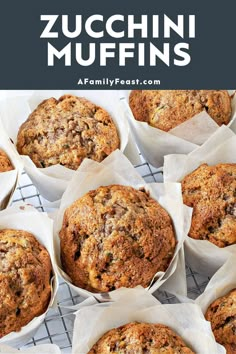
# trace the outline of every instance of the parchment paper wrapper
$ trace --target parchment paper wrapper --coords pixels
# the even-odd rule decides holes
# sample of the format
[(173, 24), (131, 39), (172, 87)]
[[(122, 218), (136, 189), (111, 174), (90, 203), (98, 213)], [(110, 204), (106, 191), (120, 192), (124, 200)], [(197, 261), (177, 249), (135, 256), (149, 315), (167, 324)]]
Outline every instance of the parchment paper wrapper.
[[(220, 163), (236, 163), (236, 136), (227, 126), (222, 126), (200, 147), (188, 155), (169, 155), (165, 157), (163, 171), (164, 182), (180, 182), (186, 175), (190, 173), (203, 163), (214, 165)], [(220, 248), (206, 240), (197, 240), (187, 237), (185, 243), (185, 249), (186, 263), (197, 272), (211, 276), (222, 266), (232, 253), (236, 255), (236, 245), (228, 246), (224, 248)]]
[(11, 161), (14, 168), (14, 170), (9, 171), (0, 173), (0, 210), (6, 208), (10, 203), (12, 199), (13, 194), (16, 188), (21, 174), (23, 170), (23, 164), (21, 159), (16, 151), (14, 146), (7, 135), (6, 136), (5, 132), (0, 122), (0, 147), (7, 155)]
[[(33, 234), (36, 238), (49, 252), (53, 269), (52, 289), (51, 298), (48, 309), (55, 306), (56, 300), (56, 294), (58, 286), (58, 279), (55, 270), (55, 265), (53, 245), (53, 221), (48, 217), (46, 213), (39, 212), (29, 205), (22, 203), (17, 203), (12, 207), (0, 212), (0, 229), (10, 228), (24, 230)], [(0, 339), (0, 346), (2, 344), (15, 347), (19, 347), (27, 343), (34, 334), (44, 319), (48, 310), (45, 313), (35, 318), (31, 321), (18, 332), (12, 332)]]
[[(140, 150), (145, 159), (151, 164), (156, 167), (161, 167), (163, 164), (164, 156), (170, 154), (176, 153), (181, 154), (188, 154), (206, 141), (219, 127), (217, 123), (205, 112), (196, 115), (187, 121), (181, 124), (168, 132), (165, 132), (159, 129), (150, 126), (149, 124), (135, 120), (132, 112), (129, 106), (129, 97), (130, 91), (120, 91), (121, 105), (122, 103), (124, 114), (128, 120), (135, 139)], [(231, 102), (232, 108), (232, 113), (229, 127), (232, 125), (236, 133), (236, 96), (234, 95)], [(231, 94), (235, 91), (232, 90), (228, 92)]]
[(235, 256), (231, 256), (226, 262), (214, 275), (211, 279), (207, 286), (205, 290), (194, 302), (201, 307), (203, 314), (205, 314), (210, 304), (220, 297), (225, 295), (233, 289), (236, 288), (236, 275), (235, 277), (236, 261)]
[(76, 200), (91, 190), (95, 189), (103, 185), (118, 184), (131, 186), (137, 189), (143, 187), (150, 192), (150, 196), (159, 202), (168, 212), (172, 219), (178, 243), (177, 244), (174, 256), (166, 272), (158, 272), (154, 278), (152, 284), (148, 289), (152, 294), (156, 290), (168, 280), (167, 287), (171, 288), (172, 292), (177, 292), (182, 294), (186, 294), (186, 288), (185, 267), (183, 253), (183, 242), (190, 226), (191, 214), (191, 209), (187, 208), (183, 205), (180, 184), (173, 183), (161, 184), (146, 184), (124, 155), (118, 149), (101, 163), (98, 163), (88, 159), (84, 160), (80, 168), (75, 174), (67, 188), (62, 198), (60, 208), (58, 212), (54, 226), (55, 253), (57, 257), (58, 271), (60, 276), (78, 293), (85, 297), (94, 296), (101, 301), (109, 301), (110, 297), (110, 293), (101, 294), (97, 293), (93, 293), (77, 287), (71, 284), (70, 279), (61, 269), (60, 256), (59, 233), (62, 226), (63, 218), (65, 209), (69, 206)]
[(61, 352), (58, 346), (54, 344), (47, 344), (30, 347), (22, 350), (15, 349), (9, 346), (0, 344), (0, 353), (7, 354), (61, 354)]
[(210, 326), (209, 322), (205, 321), (204, 317), (199, 306), (192, 304), (161, 305), (154, 297), (147, 293), (141, 288), (133, 289), (120, 289), (113, 303), (105, 304), (99, 304), (81, 308), (76, 314), (74, 326), (72, 350), (72, 354), (86, 354), (102, 335), (111, 329), (135, 321), (139, 322), (156, 323), (163, 324), (168, 326), (180, 336), (191, 349), (200, 354), (208, 354), (225, 353), (224, 348), (216, 343), (212, 332)]
[[(18, 131), (21, 125), (28, 117), (33, 110), (44, 100), (51, 97), (59, 98), (61, 95), (68, 94), (74, 94), (78, 96), (84, 97), (90, 100), (94, 103), (102, 107), (108, 111), (117, 127), (120, 138), (120, 148), (132, 162), (137, 165), (140, 161), (138, 151), (130, 133), (128, 123), (118, 109), (119, 105), (119, 98), (116, 91), (100, 91), (96, 90), (86, 91), (80, 91), (35, 91), (32, 95), (9, 97), (0, 101), (0, 118), (9, 137), (16, 143)], [(37, 168), (30, 158), (27, 156), (22, 156), (25, 169), (42, 196), (46, 199), (52, 202), (60, 199), (67, 186), (69, 180), (73, 177), (74, 171), (60, 165), (51, 166), (46, 168)]]

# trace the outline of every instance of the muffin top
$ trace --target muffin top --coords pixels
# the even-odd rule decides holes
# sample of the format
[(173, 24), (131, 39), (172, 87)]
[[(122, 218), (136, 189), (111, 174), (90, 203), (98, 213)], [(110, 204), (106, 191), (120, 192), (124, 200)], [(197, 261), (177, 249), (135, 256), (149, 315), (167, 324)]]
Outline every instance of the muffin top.
[(212, 329), (217, 342), (221, 344), (226, 348), (227, 354), (236, 354), (236, 289), (234, 289), (226, 295), (215, 300), (209, 307), (205, 315), (206, 319), (211, 322)]
[(136, 120), (146, 122), (154, 127), (167, 132), (201, 112), (205, 110), (220, 127), (223, 124), (228, 124), (231, 116), (231, 99), (227, 91), (223, 90), (135, 90), (131, 92), (129, 100), (130, 107)]
[(51, 98), (44, 101), (34, 110), (26, 121), (22, 125), (19, 130), (17, 140), (17, 149), (20, 154), (29, 156), (37, 167), (45, 168), (52, 165), (59, 164), (74, 170), (78, 168), (85, 157), (89, 158), (100, 162), (112, 152), (117, 149), (120, 145), (118, 133), (115, 125), (109, 114), (102, 108), (83, 98), (70, 95), (65, 95), (56, 100), (55, 98)]
[(51, 288), (50, 281), (52, 268), (50, 258), (47, 251), (36, 239), (33, 235), (25, 231), (9, 229), (4, 229), (0, 231), (0, 338), (14, 331), (18, 331), (35, 317), (40, 315), (46, 311), (50, 300)]
[(192, 221), (189, 236), (195, 239), (207, 240), (213, 243), (219, 247), (223, 247), (234, 244), (236, 243), (236, 164), (219, 164), (212, 166), (208, 166), (207, 164), (203, 164), (191, 173), (186, 176), (182, 181), (183, 200), (185, 204), (193, 208)]
[(161, 324), (139, 323), (132, 322), (134, 323), (129, 323), (120, 327), (112, 329), (104, 334), (92, 348), (88, 354), (103, 354), (116, 353), (123, 354), (130, 353), (141, 354), (146, 353), (155, 354), (159, 353), (168, 354), (194, 354), (194, 353), (175, 332), (168, 327)]
[(148, 286), (156, 272), (166, 270), (173, 256), (176, 244), (175, 235), (170, 216), (162, 207), (143, 190), (137, 190), (131, 187), (118, 185), (101, 186), (96, 190), (92, 190), (76, 201), (65, 210), (62, 228), (60, 232), (61, 246), (61, 257), (63, 269), (71, 278), (75, 285), (93, 292), (107, 292), (122, 287)]
[(10, 160), (4, 151), (0, 149), (0, 172), (6, 172), (14, 169), (14, 168)]

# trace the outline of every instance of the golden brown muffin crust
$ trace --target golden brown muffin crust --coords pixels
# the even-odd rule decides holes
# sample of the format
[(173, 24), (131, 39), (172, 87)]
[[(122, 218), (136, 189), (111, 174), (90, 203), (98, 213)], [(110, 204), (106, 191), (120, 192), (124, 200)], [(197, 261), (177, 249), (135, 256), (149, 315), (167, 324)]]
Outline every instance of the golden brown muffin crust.
[(120, 145), (118, 133), (115, 125), (109, 114), (102, 108), (83, 98), (70, 95), (65, 95), (56, 100), (55, 98), (51, 98), (44, 101), (34, 110), (26, 121), (22, 125), (18, 133), (17, 142), (17, 149), (20, 154), (29, 156), (37, 167), (46, 167), (57, 164), (60, 164), (74, 170), (78, 168), (85, 157), (90, 158), (100, 162), (112, 152), (117, 149)]
[(87, 354), (107, 354), (111, 353), (128, 354), (142, 354), (146, 353), (153, 354), (194, 354), (194, 353), (175, 332), (168, 327), (160, 324), (138, 323), (133, 322), (111, 330), (105, 333)]
[(227, 354), (236, 354), (236, 289), (233, 289), (226, 295), (217, 299), (209, 306), (205, 315), (206, 319), (211, 322), (212, 329), (217, 342), (221, 344), (226, 348)]
[(185, 204), (193, 208), (192, 221), (189, 236), (195, 239), (208, 240), (219, 247), (223, 247), (234, 244), (236, 243), (236, 164), (218, 164), (214, 166), (208, 166), (207, 164), (203, 164), (198, 168), (183, 179), (182, 184), (183, 200)]
[(145, 191), (137, 190), (131, 187), (116, 185), (100, 187), (96, 190), (90, 191), (67, 208), (64, 214), (63, 224), (60, 232), (61, 248), (61, 257), (63, 268), (70, 277), (75, 285), (94, 292), (107, 292), (122, 287), (148, 286), (156, 272), (166, 270), (173, 256), (176, 244), (175, 235), (170, 216), (156, 201), (149, 197)]
[(167, 132), (175, 127), (191, 118), (195, 115), (205, 110), (218, 125), (227, 124), (229, 123), (231, 115), (231, 98), (226, 90), (135, 90), (130, 93), (129, 103), (134, 116), (136, 120), (146, 122), (154, 127)]
[(4, 151), (0, 149), (0, 172), (6, 172), (14, 169), (14, 168), (10, 160)]
[(11, 332), (18, 331), (24, 326), (30, 322), (33, 318), (42, 314), (46, 311), (50, 300), (51, 288), (50, 281), (52, 268), (50, 258), (47, 251), (36, 239), (33, 235), (25, 231), (9, 229), (0, 230), (0, 338)]

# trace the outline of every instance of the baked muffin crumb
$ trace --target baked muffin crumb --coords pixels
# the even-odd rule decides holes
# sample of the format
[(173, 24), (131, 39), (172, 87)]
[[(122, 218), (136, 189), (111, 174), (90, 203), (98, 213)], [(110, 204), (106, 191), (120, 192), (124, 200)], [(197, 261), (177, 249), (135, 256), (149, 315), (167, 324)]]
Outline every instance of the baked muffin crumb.
[(76, 170), (82, 162), (84, 158), (89, 158), (94, 160), (100, 162), (121, 145), (116, 127), (110, 115), (102, 108), (83, 98), (71, 95), (64, 95), (57, 100), (53, 98), (45, 100), (34, 110), (28, 118), (21, 126), (18, 133), (17, 142), (17, 149), (20, 154), (29, 156), (38, 168), (44, 168), (52, 165), (59, 164), (71, 169)]
[(236, 289), (233, 289), (226, 295), (219, 298), (212, 303), (208, 308), (205, 315), (206, 319), (211, 322), (212, 331), (213, 331), (216, 341), (224, 346), (226, 350), (227, 354), (236, 354)]
[(171, 354), (175, 353), (184, 354), (194, 354), (194, 353), (175, 332), (168, 327), (162, 324), (140, 323), (132, 322), (134, 323), (129, 323), (120, 327), (112, 329), (105, 333), (91, 349), (88, 354), (102, 354), (117, 353), (122, 354), (133, 353), (137, 354), (150, 353), (156, 353)]
[(6, 153), (1, 149), (0, 150), (0, 172), (6, 172), (14, 169), (13, 165), (12, 164)]
[(193, 207), (193, 211), (191, 227), (188, 235), (194, 239), (207, 240), (220, 247), (225, 247), (236, 243), (236, 164), (218, 164), (213, 166), (209, 166), (203, 163), (200, 167), (186, 176), (181, 182), (182, 186), (183, 200), (186, 205)]
[(154, 127), (167, 132), (201, 112), (205, 110), (219, 126), (229, 123), (231, 115), (231, 98), (226, 90), (133, 90), (130, 95), (129, 100), (130, 107), (136, 120), (146, 122)]
[(36, 239), (33, 235), (25, 231), (9, 229), (4, 229), (0, 231), (0, 338), (14, 331), (20, 331), (21, 328), (30, 322), (33, 318), (42, 314), (46, 311), (50, 300), (51, 290), (51, 286), (50, 282), (52, 269), (51, 264), (50, 257), (47, 251)]
[(60, 232), (61, 248), (61, 258), (64, 271), (71, 277), (73, 284), (93, 292), (107, 292), (122, 287), (134, 287), (138, 285), (145, 287), (149, 286), (152, 279), (157, 271), (165, 271), (169, 265), (175, 251), (176, 241), (171, 219), (167, 212), (153, 199), (149, 197), (145, 191), (137, 190), (131, 187), (118, 185), (101, 186), (96, 190), (92, 190), (76, 201), (65, 210), (62, 228)]

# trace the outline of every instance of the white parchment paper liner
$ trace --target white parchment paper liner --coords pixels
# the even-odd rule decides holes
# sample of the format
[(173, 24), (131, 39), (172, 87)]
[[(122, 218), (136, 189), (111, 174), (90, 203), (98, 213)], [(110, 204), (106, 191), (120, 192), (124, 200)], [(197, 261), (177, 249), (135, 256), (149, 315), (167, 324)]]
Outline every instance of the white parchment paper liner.
[(235, 274), (236, 264), (236, 258), (232, 255), (218, 271), (214, 275), (211, 279), (207, 286), (205, 290), (195, 301), (201, 308), (204, 315), (211, 304), (213, 302), (220, 297), (224, 296), (236, 287), (236, 278)]
[(168, 212), (172, 219), (178, 243), (176, 247), (175, 253), (170, 265), (165, 273), (159, 271), (156, 275), (159, 279), (147, 290), (152, 293), (156, 290), (168, 280), (165, 288), (182, 294), (186, 293), (186, 287), (185, 268), (183, 252), (183, 242), (190, 226), (191, 216), (191, 209), (184, 206), (182, 202), (181, 185), (174, 183), (160, 184), (154, 183), (150, 184), (146, 184), (125, 156), (118, 150), (116, 150), (100, 164), (88, 159), (84, 160), (80, 168), (75, 174), (62, 197), (61, 204), (54, 225), (55, 253), (57, 257), (58, 270), (59, 274), (75, 291), (83, 296), (87, 297), (92, 295), (102, 301), (108, 301), (110, 293), (102, 294), (96, 294), (72, 285), (69, 278), (61, 269), (60, 257), (59, 232), (61, 228), (65, 209), (75, 201), (89, 191), (97, 188), (102, 185), (119, 184), (132, 186), (137, 189), (143, 187), (150, 192), (151, 197), (157, 200)]
[[(163, 170), (164, 182), (179, 182), (188, 174), (194, 170), (203, 163), (206, 163), (210, 165), (221, 163), (236, 163), (236, 136), (232, 130), (225, 126), (222, 126), (199, 148), (187, 155), (169, 155), (165, 157)], [(197, 272), (211, 276), (222, 266), (232, 253), (236, 255), (236, 245), (228, 246), (224, 248), (220, 248), (206, 240), (197, 240), (187, 237), (185, 243), (185, 249), (186, 263)]]
[(47, 312), (50, 308), (55, 306), (56, 300), (56, 294), (58, 286), (58, 279), (55, 270), (55, 265), (53, 245), (53, 221), (48, 217), (46, 213), (38, 212), (35, 208), (23, 203), (17, 203), (12, 207), (0, 212), (0, 229), (10, 228), (24, 230), (33, 234), (37, 239), (49, 252), (52, 264), (54, 275), (52, 282), (52, 294), (48, 309), (45, 313), (35, 318), (31, 321), (18, 332), (12, 332), (0, 339), (0, 345), (3, 344), (15, 347), (20, 347), (29, 341), (45, 318)]
[[(107, 110), (110, 114), (119, 131), (121, 149), (134, 164), (138, 164), (140, 161), (138, 151), (130, 133), (128, 122), (119, 111), (119, 99), (117, 91), (105, 91), (91, 90), (89, 91), (81, 90), (79, 91), (35, 91), (32, 95), (9, 97), (0, 101), (0, 118), (9, 137), (16, 143), (18, 131), (21, 125), (28, 117), (33, 110), (45, 99), (52, 97), (58, 98), (62, 95), (67, 94), (74, 94), (88, 99)], [(45, 168), (37, 168), (28, 156), (22, 156), (24, 163), (25, 170), (43, 197), (52, 202), (60, 199), (69, 181), (75, 172), (61, 165), (57, 165)]]
[[(206, 141), (219, 127), (217, 123), (205, 112), (196, 115), (192, 118), (176, 127), (168, 132), (165, 132), (159, 129), (152, 127), (147, 123), (135, 120), (132, 112), (129, 106), (129, 97), (130, 91), (120, 91), (121, 105), (122, 103), (124, 114), (128, 120), (135, 139), (140, 150), (145, 159), (155, 167), (159, 167), (163, 165), (163, 160), (165, 155), (174, 153), (183, 154), (187, 154), (195, 149)], [(229, 127), (232, 125), (236, 133), (236, 96), (234, 95), (231, 101), (232, 111)], [(232, 90), (228, 92), (231, 94), (235, 91)]]
[(6, 345), (1, 345), (0, 343), (0, 353), (7, 354), (61, 354), (61, 352), (58, 346), (54, 344), (47, 344), (39, 345), (35, 346), (20, 350), (16, 349)]
[(18, 181), (23, 170), (23, 164), (21, 159), (16, 151), (14, 146), (5, 132), (1, 124), (0, 125), (0, 147), (7, 155), (11, 161), (14, 168), (14, 170), (9, 171), (0, 173), (0, 208), (1, 210), (7, 207), (10, 203), (14, 192), (18, 183)]
[(139, 287), (134, 289), (119, 289), (113, 303), (100, 304), (84, 307), (77, 311), (74, 326), (72, 350), (72, 354), (87, 354), (91, 348), (104, 333), (111, 329), (134, 321), (152, 323), (160, 323), (168, 326), (180, 336), (181, 336), (187, 345), (197, 353), (202, 354), (208, 354), (225, 353), (224, 348), (216, 343), (209, 323), (205, 320), (200, 308), (194, 304), (188, 304), (162, 305), (151, 295), (145, 292), (143, 288)]

